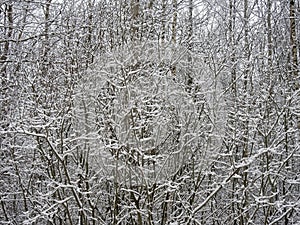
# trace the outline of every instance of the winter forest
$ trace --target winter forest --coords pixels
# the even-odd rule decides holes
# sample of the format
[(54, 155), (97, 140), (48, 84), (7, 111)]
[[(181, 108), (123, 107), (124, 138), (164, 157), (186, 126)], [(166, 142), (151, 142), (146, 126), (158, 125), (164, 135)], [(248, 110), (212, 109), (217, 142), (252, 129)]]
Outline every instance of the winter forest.
[(180, 225), (291, 225), (300, 223), (300, 15), (300, 0), (0, 0), (0, 7), (0, 161), (0, 224), (22, 225)]

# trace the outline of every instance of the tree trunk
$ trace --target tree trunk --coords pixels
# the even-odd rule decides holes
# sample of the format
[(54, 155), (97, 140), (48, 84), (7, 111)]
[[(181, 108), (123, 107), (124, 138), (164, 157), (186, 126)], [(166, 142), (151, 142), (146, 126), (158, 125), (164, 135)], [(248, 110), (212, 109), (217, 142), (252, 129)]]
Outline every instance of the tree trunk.
[[(173, 13), (172, 30), (172, 43), (174, 48), (175, 48), (177, 35), (176, 36), (177, 30), (177, 11), (178, 9), (177, 4), (177, 0), (173, 0), (172, 4), (173, 6)], [(176, 62), (173, 62), (172, 66), (171, 64), (171, 74), (175, 76), (176, 74)]]
[(187, 91), (190, 92), (191, 92), (193, 82), (192, 69), (192, 48), (193, 42), (192, 44), (193, 28), (193, 0), (189, 0), (189, 8), (188, 25), (188, 38), (187, 36), (188, 42), (188, 69), (187, 73), (186, 82)]
[(290, 38), (291, 52), (292, 58), (291, 56), (292, 72), (293, 75), (292, 80), (294, 80), (294, 87), (295, 89), (299, 89), (298, 72), (298, 67), (297, 48), (297, 40), (296, 27), (295, 16), (296, 18), (295, 11), (295, 2), (294, 0), (290, 0)]

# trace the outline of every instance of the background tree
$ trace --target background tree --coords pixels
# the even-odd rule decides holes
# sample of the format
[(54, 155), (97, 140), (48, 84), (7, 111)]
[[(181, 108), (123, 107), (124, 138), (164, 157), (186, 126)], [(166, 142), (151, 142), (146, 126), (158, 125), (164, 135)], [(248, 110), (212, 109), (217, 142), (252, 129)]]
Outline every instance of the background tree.
[(0, 7), (0, 20), (1, 124), (0, 139), (2, 163), (0, 167), (0, 223), (7, 224), (255, 224), (296, 224), (299, 220), (299, 83), (299, 43), (297, 39), (299, 11), (296, 1), (247, 0), (205, 1), (192, 0), (114, 1), (97, 0), (73, 1), (40, 0), (36, 1), (3, 1)]

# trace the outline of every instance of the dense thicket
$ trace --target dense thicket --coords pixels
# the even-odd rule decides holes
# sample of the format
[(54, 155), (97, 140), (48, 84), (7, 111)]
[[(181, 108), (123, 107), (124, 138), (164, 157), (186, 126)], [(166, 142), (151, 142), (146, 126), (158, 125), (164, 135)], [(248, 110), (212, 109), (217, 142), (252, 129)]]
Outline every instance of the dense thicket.
[(5, 0), (0, 3), (0, 67), (1, 79), (0, 102), (0, 224), (196, 224), (230, 224), (234, 225), (257, 224), (297, 224), (300, 219), (299, 141), (300, 137), (299, 44), (299, 2), (292, 0), (209, 0), (115, 0), (41, 0), (35, 1)]

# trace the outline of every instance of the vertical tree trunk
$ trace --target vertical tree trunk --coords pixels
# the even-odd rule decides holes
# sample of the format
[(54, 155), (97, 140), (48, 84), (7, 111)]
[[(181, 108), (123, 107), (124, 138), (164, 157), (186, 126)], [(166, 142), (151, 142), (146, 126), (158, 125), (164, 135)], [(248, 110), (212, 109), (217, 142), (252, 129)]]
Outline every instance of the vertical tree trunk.
[(235, 97), (237, 93), (236, 87), (237, 89), (236, 80), (236, 67), (235, 62), (236, 64), (235, 39), (234, 31), (235, 25), (235, 0), (229, 0), (229, 36), (230, 58), (230, 63), (231, 69), (230, 67), (231, 73), (231, 86), (232, 92)]
[[(291, 80), (293, 81), (292, 86), (292, 88), (295, 90), (299, 90), (300, 86), (299, 79), (298, 58), (297, 45), (297, 41), (296, 22), (295, 3), (295, 0), (290, 0), (290, 35), (291, 55), (291, 76), (292, 74)], [(300, 116), (298, 115), (296, 115), (296, 120), (298, 129), (300, 129)]]
[[(178, 9), (177, 4), (177, 0), (173, 0), (172, 3), (173, 13), (172, 30), (172, 42), (174, 49), (176, 46), (176, 42), (177, 34), (176, 36), (177, 30), (177, 15), (178, 17), (177, 12)], [(176, 74), (176, 65), (174, 65), (174, 63), (176, 63), (177, 62), (173, 62), (173, 66), (172, 64), (171, 67), (171, 74), (175, 76)]]
[(273, 66), (272, 60), (273, 54), (273, 50), (272, 33), (271, 16), (271, 12), (272, 0), (268, 0), (267, 3), (267, 39), (268, 57), (268, 67), (267, 82), (270, 83), (271, 83), (272, 70)]
[(296, 27), (296, 23), (295, 16), (296, 18), (295, 11), (295, 2), (294, 0), (290, 0), (290, 36), (291, 54), (291, 61), (292, 67), (291, 65), (292, 71), (292, 76), (293, 74), (292, 80), (294, 80), (294, 87), (295, 89), (299, 89), (298, 72), (298, 67), (297, 48), (297, 40)]
[[(8, 39), (11, 39), (13, 31), (13, 5), (11, 4), (7, 4), (5, 8), (5, 12), (3, 13), (6, 13), (7, 25), (5, 28), (5, 31), (7, 28), (7, 32), (6, 39), (7, 39), (4, 43), (4, 47), (3, 52), (0, 58), (0, 63), (6, 64), (5, 63), (6, 59), (7, 60), (9, 49), (10, 40)], [(1, 72), (3, 72), (5, 71), (5, 67), (4, 65), (1, 69)]]
[(132, 25), (131, 29), (132, 35), (131, 33), (132, 37), (132, 40), (137, 40), (138, 38), (138, 20), (140, 7), (140, 3), (139, 0), (131, 0), (131, 7), (132, 21)]
[(47, 74), (48, 56), (48, 55), (50, 51), (49, 35), (50, 21), (49, 22), (50, 16), (50, 11), (51, 1), (53, 0), (47, 0), (44, 9), (44, 39), (42, 43), (43, 45), (42, 44), (41, 65), (41, 70), (43, 75), (46, 74)]
[(162, 0), (162, 17), (161, 24), (162, 22), (161, 26), (162, 24), (161, 39), (162, 45), (166, 44), (165, 43), (166, 35), (166, 0)]
[(177, 29), (177, 15), (178, 17), (177, 13), (178, 15), (177, 11), (178, 9), (177, 4), (177, 0), (173, 0), (172, 2), (173, 14), (172, 29), (172, 40), (173, 44), (177, 44), (176, 43), (177, 34), (176, 36)]
[(191, 92), (193, 82), (192, 71), (192, 48), (193, 42), (192, 44), (193, 28), (193, 0), (189, 0), (189, 5), (188, 12), (189, 10), (188, 21), (188, 33), (187, 37), (188, 41), (188, 68), (186, 80), (187, 91), (190, 92)]
[[(267, 3), (267, 40), (267, 65), (266, 84), (266, 88), (268, 92), (268, 100), (265, 107), (266, 107), (265, 111), (264, 120), (269, 121), (271, 120), (272, 100), (273, 90), (275, 78), (273, 68), (273, 48), (272, 25), (271, 20), (272, 12), (272, 8), (273, 0), (268, 0)], [(268, 173), (267, 178), (262, 177), (261, 182), (261, 193), (263, 196), (267, 195), (267, 186), (268, 182), (272, 179), (269, 171), (270, 169), (271, 156), (273, 155), (268, 152), (267, 151), (264, 158), (263, 156), (264, 172)], [(263, 210), (265, 218), (264, 220), (267, 224), (268, 219), (274, 212), (272, 207), (268, 205), (268, 208)], [(263, 141), (265, 149), (269, 148), (270, 142), (269, 144), (270, 135), (266, 135), (268, 136), (263, 136)], [(271, 187), (274, 194), (276, 191), (275, 185)], [(270, 202), (274, 205), (273, 200), (271, 197)]]
[[(1, 127), (5, 130), (9, 125), (6, 119), (5, 120), (5, 116), (9, 114), (8, 112), (9, 110), (9, 100), (7, 99), (10, 99), (9, 94), (9, 90), (8, 89), (10, 77), (7, 73), (7, 61), (10, 49), (10, 39), (12, 38), (13, 32), (13, 6), (11, 3), (6, 5), (4, 13), (7, 14), (3, 16), (6, 16), (4, 22), (5, 24), (7, 20), (7, 22), (5, 30), (7, 30), (6, 37), (6, 39), (4, 43), (3, 52), (1, 53), (0, 60), (0, 65), (1, 87), (1, 99), (2, 104), (0, 110), (1, 114), (0, 115)], [(0, 137), (0, 145), (2, 141), (2, 137)]]
[[(249, 25), (248, 0), (244, 0), (244, 13), (243, 17), (244, 23), (244, 59), (245, 57), (244, 69), (243, 74), (244, 72), (244, 86), (243, 91), (244, 95), (242, 100), (243, 104), (241, 107), (245, 107), (245, 110), (249, 116), (250, 111), (249, 106), (248, 82), (250, 74), (249, 75), (250, 66), (249, 64), (250, 58), (249, 33)], [(249, 151), (248, 147), (249, 143), (249, 122), (248, 118), (244, 121), (242, 121), (243, 142), (244, 144), (243, 149), (242, 156), (246, 161), (249, 156)], [(248, 185), (248, 171), (247, 173), (248, 167), (244, 167), (242, 175), (243, 179), (243, 185), (246, 189)], [(248, 205), (248, 195), (247, 191), (245, 191), (242, 197), (242, 210), (244, 210)], [(246, 213), (242, 213), (240, 223), (241, 225), (246, 224), (249, 218), (249, 214), (247, 211)]]
[(248, 87), (249, 71), (250, 50), (249, 37), (249, 24), (248, 5), (248, 0), (244, 0), (244, 21), (244, 57), (246, 60), (246, 62), (244, 64), (244, 90), (246, 94), (246, 92)]
[[(229, 112), (231, 117), (228, 123), (230, 123), (230, 126), (235, 127), (237, 126), (236, 118), (237, 110), (236, 102), (237, 94), (237, 86), (236, 63), (236, 57), (235, 34), (235, 4), (236, 6), (235, 0), (229, 0), (229, 17), (228, 21), (229, 25), (229, 32), (228, 36), (229, 42), (229, 68), (231, 76), (230, 89), (230, 97), (232, 112)], [(238, 220), (236, 218), (238, 207), (233, 199), (237, 198), (235, 193), (237, 186), (237, 180), (233, 178), (231, 186), (232, 193), (231, 196), (232, 201), (231, 204), (231, 213), (230, 217), (234, 225), (237, 225)], [(229, 142), (232, 143), (229, 150), (232, 151), (231, 160), (234, 165), (236, 158), (237, 150), (238, 146), (235, 142), (236, 135), (237, 135), (234, 129), (229, 136)]]
[[(295, 91), (299, 90), (300, 87), (299, 78), (298, 60), (297, 55), (298, 55), (297, 48), (297, 40), (296, 25), (296, 21), (295, 4), (295, 0), (290, 0), (290, 35), (291, 55), (291, 69), (292, 77), (291, 77), (293, 88)], [(298, 131), (300, 132), (300, 116), (298, 115), (296, 115), (296, 119)]]
[(88, 65), (92, 63), (93, 63), (93, 55), (92, 53), (93, 49), (92, 45), (93, 47), (92, 41), (93, 29), (92, 25), (93, 27), (93, 5), (92, 0), (89, 0), (88, 3), (88, 25), (87, 23), (88, 28), (87, 33), (88, 31), (87, 38), (86, 48), (87, 50), (87, 58), (86, 67), (90, 66)]

